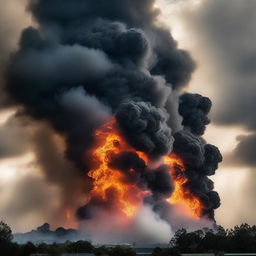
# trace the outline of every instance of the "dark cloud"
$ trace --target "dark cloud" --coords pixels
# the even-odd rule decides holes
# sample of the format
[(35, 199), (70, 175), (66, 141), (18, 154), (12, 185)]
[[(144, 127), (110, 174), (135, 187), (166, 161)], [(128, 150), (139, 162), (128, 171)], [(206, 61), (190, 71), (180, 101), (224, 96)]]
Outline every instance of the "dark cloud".
[(242, 136), (237, 137), (238, 143), (236, 147), (227, 157), (227, 165), (241, 165), (245, 166), (254, 167), (256, 166), (255, 152), (256, 148), (256, 134), (253, 133), (253, 134)]

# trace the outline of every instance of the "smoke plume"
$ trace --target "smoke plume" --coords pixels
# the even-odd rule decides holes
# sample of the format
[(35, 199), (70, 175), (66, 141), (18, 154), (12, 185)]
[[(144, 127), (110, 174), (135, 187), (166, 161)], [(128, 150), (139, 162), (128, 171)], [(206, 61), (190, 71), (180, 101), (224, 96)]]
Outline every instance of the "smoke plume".
[[(28, 8), (38, 26), (24, 28), (19, 43), (19, 48), (11, 57), (5, 74), (6, 84), (5, 89), (12, 103), (22, 107), (22, 113), (40, 121), (46, 121), (64, 138), (66, 147), (65, 156), (75, 166), (73, 170), (62, 173), (57, 165), (45, 172), (46, 178), (60, 187), (64, 198), (69, 196), (75, 186), (74, 181), (81, 179), (76, 185), (84, 188), (84, 193), (89, 202), (79, 208), (77, 214), (88, 229), (95, 220), (112, 218), (122, 205), (127, 215), (133, 214), (134, 207), (141, 209), (140, 214), (146, 213), (149, 219), (154, 219), (154, 224), (159, 223), (168, 231), (175, 221), (175, 229), (183, 226), (186, 221), (178, 220), (175, 203), (184, 203), (191, 207), (190, 200), (197, 201), (197, 208), (193, 210), (199, 220), (184, 215), (187, 223), (199, 223), (201, 219), (214, 222), (214, 210), (220, 206), (220, 200), (212, 181), (207, 177), (214, 174), (222, 158), (220, 152), (215, 146), (207, 144), (200, 136), (204, 134), (205, 126), (210, 122), (207, 116), (211, 107), (211, 100), (198, 94), (181, 94), (181, 90), (186, 86), (195, 67), (195, 63), (187, 52), (180, 49), (168, 29), (155, 24), (159, 11), (154, 6), (154, 0), (87, 0), (29, 0)], [(106, 158), (101, 160), (96, 147), (105, 139), (107, 144), (111, 134), (116, 137), (112, 144), (113, 148), (112, 153), (106, 152)], [(99, 167), (112, 175), (104, 184), (94, 171)], [(124, 186), (124, 191), (111, 183), (114, 178)], [(86, 173), (92, 184), (88, 185), (82, 180)], [(99, 193), (109, 181), (112, 185), (104, 189), (104, 197)], [(132, 207), (127, 207), (127, 202), (132, 202)], [(39, 156), (43, 153), (37, 148)], [(106, 167), (104, 160), (109, 159)], [(95, 164), (95, 154), (98, 158)], [(180, 188), (181, 198), (178, 198)], [(177, 199), (174, 203), (172, 196)], [(72, 185), (67, 181), (71, 179)]]

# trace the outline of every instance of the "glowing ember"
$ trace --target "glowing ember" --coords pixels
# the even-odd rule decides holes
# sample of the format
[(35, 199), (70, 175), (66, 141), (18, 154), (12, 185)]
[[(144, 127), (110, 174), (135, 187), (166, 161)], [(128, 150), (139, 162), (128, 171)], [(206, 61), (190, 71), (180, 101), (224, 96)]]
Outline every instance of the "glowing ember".
[[(129, 184), (124, 182), (124, 173), (118, 170), (109, 167), (110, 157), (121, 152), (133, 152), (135, 153), (148, 164), (150, 162), (148, 157), (143, 152), (137, 151), (128, 144), (123, 137), (117, 127), (116, 120), (113, 118), (108, 122), (97, 130), (95, 134), (96, 138), (96, 146), (92, 152), (92, 157), (96, 165), (89, 173), (89, 177), (93, 178), (93, 189), (91, 193), (91, 197), (100, 197), (102, 200), (107, 201), (109, 196), (109, 191), (114, 191), (115, 205), (117, 209), (128, 217), (133, 217), (138, 208), (142, 203), (143, 197), (149, 191), (144, 191), (135, 184)], [(172, 204), (181, 204), (187, 206), (192, 217), (199, 218), (202, 212), (202, 205), (199, 199), (194, 196), (185, 185), (188, 180), (185, 176), (185, 168), (183, 162), (178, 156), (172, 154), (163, 158), (164, 164), (169, 165), (172, 178), (173, 178), (175, 189), (171, 197), (166, 200)], [(134, 172), (136, 171), (130, 168), (129, 172)], [(67, 220), (69, 217), (69, 213), (67, 210)]]

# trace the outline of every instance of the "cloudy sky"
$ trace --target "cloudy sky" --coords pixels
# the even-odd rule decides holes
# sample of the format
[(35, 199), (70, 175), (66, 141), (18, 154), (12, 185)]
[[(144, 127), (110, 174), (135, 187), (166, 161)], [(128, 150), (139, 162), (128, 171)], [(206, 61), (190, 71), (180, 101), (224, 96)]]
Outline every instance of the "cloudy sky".
[[(216, 174), (213, 178), (215, 182), (215, 190), (220, 193), (222, 205), (216, 212), (216, 218), (217, 222), (227, 228), (244, 222), (255, 225), (256, 195), (256, 104), (256, 40), (256, 1), (252, 0), (157, 0), (156, 5), (162, 11), (158, 22), (163, 23), (171, 30), (174, 38), (178, 41), (179, 47), (188, 50), (197, 64), (197, 68), (186, 90), (190, 92), (195, 92), (211, 98), (213, 105), (211, 116), (211, 122), (204, 136), (209, 142), (218, 146), (224, 156), (224, 160)], [(46, 164), (48, 169), (54, 170), (56, 166), (60, 166), (67, 177), (72, 166), (63, 159), (63, 141), (58, 136), (53, 134), (47, 124), (34, 125), (30, 120), (20, 122), (15, 116), (17, 110), (9, 107), (4, 94), (0, 87), (0, 203), (0, 216), (10, 224), (15, 231), (23, 231), (31, 229), (45, 221), (49, 220), (52, 211), (59, 212), (59, 218), (55, 222), (60, 224), (65, 216), (60, 211), (58, 203), (61, 197), (61, 193), (54, 184), (56, 176), (50, 177), (53, 185), (47, 184), (41, 170)], [(25, 12), (25, 0), (0, 0), (1, 5), (0, 16), (0, 68), (2, 72), (9, 55), (16, 48), (20, 32), (23, 28), (33, 23), (29, 14)], [(31, 143), (36, 137), (44, 151)], [(79, 195), (79, 191), (74, 191), (73, 196)], [(29, 202), (34, 201), (32, 210)], [(22, 197), (16, 197), (22, 193)], [(74, 188), (72, 183), (70, 189)]]

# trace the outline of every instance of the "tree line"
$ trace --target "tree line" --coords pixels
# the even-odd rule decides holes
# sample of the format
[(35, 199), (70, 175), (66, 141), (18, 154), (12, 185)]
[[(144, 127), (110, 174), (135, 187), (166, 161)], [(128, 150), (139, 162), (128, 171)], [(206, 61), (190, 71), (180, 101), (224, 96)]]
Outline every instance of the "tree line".
[[(230, 229), (225, 229), (219, 225), (214, 229), (204, 228), (200, 230), (189, 232), (185, 229), (181, 229), (177, 231), (172, 239), (171, 239), (169, 248), (155, 248), (151, 256), (178, 256), (182, 253), (210, 253), (221, 254), (226, 252), (237, 253), (241, 252), (246, 253), (251, 253), (256, 252), (256, 226), (251, 226), (247, 224), (243, 224)], [(96, 248), (88, 241), (67, 242), (59, 244), (56, 243), (50, 244), (43, 243), (39, 244), (34, 244), (30, 242), (21, 245), (14, 242), (12, 242), (13, 238), (12, 232), (9, 226), (5, 222), (0, 222), (0, 255), (9, 256), (28, 256), (34, 253), (48, 254), (52, 256), (58, 256), (64, 253), (93, 253), (97, 256), (135, 256), (136, 254), (132, 248), (117, 246), (112, 248), (104, 247), (104, 246)]]
[(214, 230), (206, 228), (191, 232), (186, 231), (188, 230), (182, 229), (178, 230), (173, 237), (170, 242), (170, 248), (165, 249), (157, 248), (154, 251), (153, 256), (161, 256), (178, 255), (181, 253), (214, 253), (220, 255), (228, 252), (231, 253), (256, 253), (256, 225), (251, 226), (247, 224), (241, 224), (240, 226), (236, 226), (231, 229), (225, 229), (221, 226), (217, 226)]

